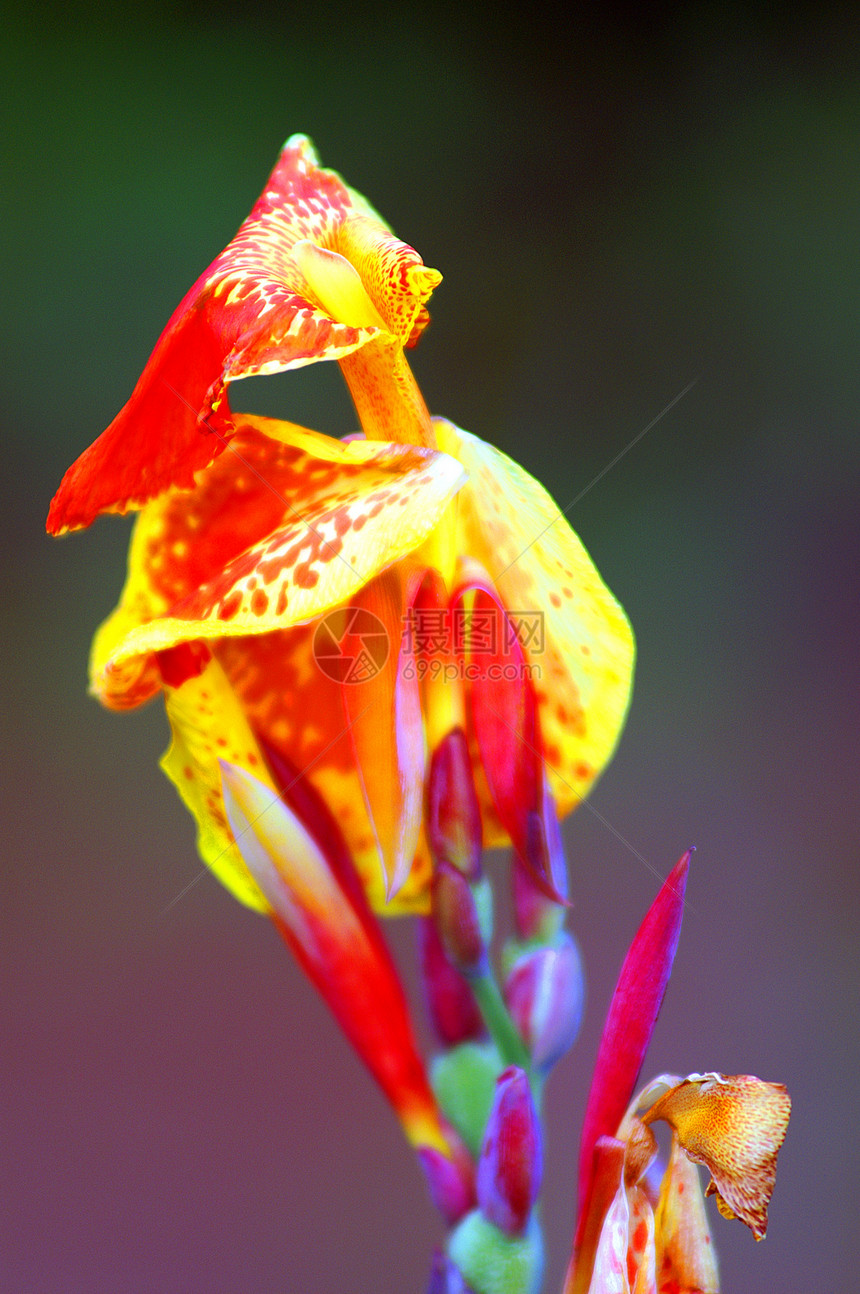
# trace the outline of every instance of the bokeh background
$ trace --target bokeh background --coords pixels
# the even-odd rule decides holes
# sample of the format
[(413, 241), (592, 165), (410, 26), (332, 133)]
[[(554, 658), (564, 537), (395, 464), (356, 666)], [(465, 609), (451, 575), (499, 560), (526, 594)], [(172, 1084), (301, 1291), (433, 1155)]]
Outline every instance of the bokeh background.
[[(663, 875), (688, 843), (698, 845), (676, 968), (645, 1071), (722, 1069), (786, 1081), (795, 1101), (765, 1244), (713, 1215), (726, 1291), (841, 1292), (856, 1287), (858, 1141), (857, 578), (860, 27), (854, 7), (759, 12), (753, 5), (585, 6), (560, 25), (535, 6), (506, 19), (487, 5), (236, 6), (188, 2), (119, 10), (26, 6), (5, 15), (2, 46), (2, 373), (3, 869), (5, 971), (3, 1289), (16, 1293), (421, 1291), (439, 1228), (393, 1119), (265, 922), (243, 911), (198, 867), (191, 823), (155, 765), (167, 739), (163, 713), (105, 714), (84, 693), (88, 639), (121, 587), (129, 520), (109, 518), (60, 543), (44, 538), (44, 513), (64, 469), (124, 403), (172, 307), (245, 218), (286, 136), (300, 129), (445, 277), (415, 365), (430, 407), (506, 449), (552, 489), (589, 547), (636, 627), (640, 657), (632, 713), (616, 758), (587, 806), (567, 824), (576, 928), (590, 974), (584, 1035), (551, 1084), (545, 1216), (550, 1255), (547, 1290), (559, 1290), (572, 1230), (577, 1134), (600, 1027), (624, 949)], [(354, 426), (337, 367), (248, 383), (234, 405), (343, 434)], [(410, 929), (392, 929), (405, 974), (414, 979)]]

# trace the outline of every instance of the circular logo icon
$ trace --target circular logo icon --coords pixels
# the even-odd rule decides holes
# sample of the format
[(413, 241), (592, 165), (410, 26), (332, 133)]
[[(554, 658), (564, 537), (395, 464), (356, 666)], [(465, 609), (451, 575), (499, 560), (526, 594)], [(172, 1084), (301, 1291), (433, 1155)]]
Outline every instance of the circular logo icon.
[(384, 666), (388, 658), (390, 647), (388, 634), (382, 621), (370, 611), (360, 607), (345, 607), (324, 615), (315, 629), (312, 648), (315, 661), (322, 672), (339, 683), (358, 684), (372, 679)]

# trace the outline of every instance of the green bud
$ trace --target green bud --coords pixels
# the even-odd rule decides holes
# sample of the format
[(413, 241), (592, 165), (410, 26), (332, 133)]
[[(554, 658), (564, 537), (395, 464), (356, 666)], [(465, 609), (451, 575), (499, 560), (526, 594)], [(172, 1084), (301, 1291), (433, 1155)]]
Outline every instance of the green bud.
[(539, 1226), (533, 1216), (523, 1236), (508, 1236), (486, 1220), (476, 1209), (467, 1215), (452, 1232), (448, 1247), (449, 1257), (462, 1274), (468, 1286), (478, 1294), (538, 1294), (542, 1282), (544, 1265), (543, 1242)]
[(471, 1153), (476, 1159), (480, 1151), (486, 1125), (494, 1099), (496, 1079), (505, 1067), (494, 1044), (468, 1041), (435, 1058), (431, 1070), (431, 1085), (444, 1114), (460, 1135)]

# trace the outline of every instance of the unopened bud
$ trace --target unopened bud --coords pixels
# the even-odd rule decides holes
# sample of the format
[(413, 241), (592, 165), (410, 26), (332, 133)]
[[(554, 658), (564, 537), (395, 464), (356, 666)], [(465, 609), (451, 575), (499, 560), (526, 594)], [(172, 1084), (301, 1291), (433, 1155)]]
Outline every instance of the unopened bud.
[(441, 1250), (435, 1250), (433, 1264), (426, 1294), (474, 1294), (472, 1288), (468, 1286), (461, 1272)]
[(553, 946), (535, 949), (521, 955), (514, 963), (505, 981), (504, 996), (512, 1017), (528, 1049), (536, 1070), (546, 1071), (568, 1051), (575, 1041), (581, 1025), (584, 1005), (584, 974), (579, 948), (570, 936), (562, 933)]
[(433, 875), (432, 892), (433, 917), (447, 957), (460, 972), (467, 976), (479, 974), (486, 968), (487, 952), (481, 910), (472, 886), (462, 873), (452, 865), (442, 862), (437, 865)]
[(543, 1282), (544, 1254), (542, 1237), (536, 1218), (532, 1217), (524, 1233), (516, 1236), (507, 1235), (486, 1219), (480, 1210), (475, 1210), (464, 1218), (453, 1232), (448, 1245), (450, 1258), (467, 1283), (468, 1288), (487, 1294), (539, 1294)]
[(428, 1014), (440, 1041), (448, 1048), (464, 1041), (482, 1036), (484, 1032), (484, 1024), (471, 990), (465, 978), (451, 963), (446, 955), (434, 919), (427, 917), (418, 918), (417, 932), (419, 951), (419, 960)]
[(566, 903), (568, 888), (566, 860), (562, 836), (554, 799), (544, 769), (542, 786), (538, 796), (538, 807), (528, 812), (526, 818), (525, 849), (522, 860), (546, 898), (562, 905)]
[(431, 1085), (446, 1118), (460, 1136), (474, 1158), (478, 1157), (494, 1097), (496, 1077), (503, 1066), (497, 1049), (492, 1042), (466, 1042), (434, 1058), (431, 1070)]
[(470, 1157), (464, 1146), (458, 1142), (458, 1151), (450, 1158), (434, 1148), (424, 1146), (419, 1148), (417, 1153), (427, 1181), (432, 1201), (449, 1227), (455, 1225), (475, 1204), (474, 1168)]
[(540, 1188), (542, 1172), (542, 1151), (540, 1127), (527, 1076), (521, 1068), (511, 1066), (499, 1076), (478, 1164), (476, 1184), (479, 1207), (485, 1218), (507, 1235), (521, 1235), (525, 1230)]
[(429, 846), (435, 862), (445, 862), (456, 868), (471, 881), (477, 880), (481, 874), (482, 829), (480, 811), (472, 774), (471, 761), (466, 737), (462, 729), (456, 727), (443, 738), (433, 753), (428, 778), (428, 809), (426, 829)]
[(545, 944), (551, 942), (561, 929), (565, 920), (565, 908), (554, 900), (550, 899), (537, 884), (531, 870), (515, 852), (511, 861), (512, 902), (517, 935), (522, 940)]

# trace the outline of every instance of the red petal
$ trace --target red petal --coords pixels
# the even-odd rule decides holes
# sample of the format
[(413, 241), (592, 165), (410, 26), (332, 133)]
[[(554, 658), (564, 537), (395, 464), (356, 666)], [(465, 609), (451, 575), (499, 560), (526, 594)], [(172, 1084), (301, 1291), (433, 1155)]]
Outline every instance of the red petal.
[(555, 901), (564, 902), (564, 863), (553, 802), (546, 780), (537, 714), (537, 702), (526, 659), (514, 625), (488, 576), (471, 562), (451, 601), (462, 605), (465, 594), (473, 594), (471, 611), (464, 614), (462, 652), (466, 656), (474, 732), (496, 813), (517, 852), (543, 893)]
[(343, 358), (377, 334), (377, 330), (342, 324), (318, 308), (291, 253), (297, 241), (307, 239), (322, 246), (333, 245), (347, 220), (360, 216), (360, 227), (376, 229), (391, 263), (400, 273), (398, 301), (407, 312), (402, 325), (408, 336), (422, 300), (420, 292), (414, 301), (405, 288), (413, 283), (428, 296), (439, 276), (424, 268), (415, 252), (392, 237), (381, 223), (368, 218), (368, 206), (333, 172), (321, 169), (308, 141), (297, 136), (286, 144), (260, 198), (232, 241), (189, 290), (169, 320), (129, 401), (106, 430), (68, 470), (51, 506), (47, 529), (52, 533), (87, 525), (102, 511), (122, 511), (139, 506), (172, 485), (191, 487), (194, 473), (219, 455), (231, 433), (225, 383), (242, 376), (282, 370), (320, 358)]
[(52, 534), (89, 525), (101, 512), (134, 509), (173, 485), (191, 488), (195, 472), (211, 463), (223, 450), (233, 432), (227, 400), (205, 422), (200, 420), (210, 389), (220, 375), (225, 344), (205, 312), (191, 309), (189, 299), (196, 290), (195, 286), (169, 321), (128, 402), (104, 432), (67, 470), (50, 507), (46, 530)]

